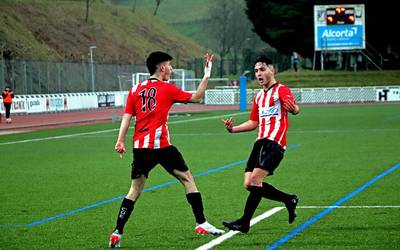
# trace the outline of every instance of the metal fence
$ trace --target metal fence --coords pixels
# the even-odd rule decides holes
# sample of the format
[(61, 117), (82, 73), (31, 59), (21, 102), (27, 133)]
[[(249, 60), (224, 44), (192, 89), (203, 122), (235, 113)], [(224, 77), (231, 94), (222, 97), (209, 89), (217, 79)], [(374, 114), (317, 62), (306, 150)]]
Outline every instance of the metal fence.
[[(373, 87), (349, 87), (327, 88), (295, 88), (291, 90), (295, 98), (298, 103), (365, 103), (383, 101), (400, 101), (400, 86), (375, 86)], [(239, 104), (240, 100), (240, 92), (238, 88), (232, 88), (230, 89), (217, 89), (207, 90), (205, 96), (205, 104), (221, 104), (230, 105)], [(252, 104), (255, 96), (259, 91), (259, 89), (247, 89), (246, 93), (247, 97), (247, 104)]]
[[(106, 91), (118, 91), (129, 90), (132, 83), (132, 74), (148, 71), (145, 65), (95, 64), (91, 64), (87, 62), (45, 62), (25, 60), (10, 60), (0, 59), (0, 89), (4, 89), (5, 86), (9, 86), (13, 89), (15, 94), (45, 94)], [(215, 63), (213, 67), (213, 78), (229, 73), (232, 74), (239, 74), (247, 70), (252, 71), (256, 53), (246, 60), (236, 62), (236, 68), (232, 60), (224, 59), (225, 64)], [(194, 79), (190, 82), (185, 82), (190, 89), (195, 89), (199, 81), (195, 77), (202, 76), (204, 68), (204, 63), (202, 58), (198, 58), (187, 64), (185, 70), (191, 73), (185, 76), (186, 79)], [(270, 55), (276, 63), (276, 68), (280, 71), (291, 66), (286, 57), (276, 53)], [(222, 78), (222, 82), (210, 82), (211, 87), (222, 85), (227, 86), (226, 79)], [(254, 75), (250, 73), (250, 78)]]
[(92, 65), (87, 63), (66, 63), (44, 62), (31, 61), (9, 60), (0, 60), (0, 89), (4, 89), (5, 85), (13, 88), (15, 94), (41, 94), (62, 93), (81, 92), (104, 91), (113, 91), (128, 90), (131, 85), (131, 78), (124, 76), (130, 76), (136, 72), (146, 72), (147, 68), (143, 65), (93, 64), (93, 78), (92, 75)]
[(313, 88), (293, 89), (292, 91), (299, 103), (354, 103), (373, 102), (377, 101), (377, 87), (341, 87), (339, 88)]

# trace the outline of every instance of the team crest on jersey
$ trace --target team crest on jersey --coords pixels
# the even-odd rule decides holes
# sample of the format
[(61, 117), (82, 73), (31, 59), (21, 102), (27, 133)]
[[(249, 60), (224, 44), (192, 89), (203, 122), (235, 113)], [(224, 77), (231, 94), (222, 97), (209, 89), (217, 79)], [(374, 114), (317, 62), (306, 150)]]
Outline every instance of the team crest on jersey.
[(273, 106), (271, 107), (266, 107), (261, 109), (260, 112), (260, 117), (262, 118), (272, 116), (278, 116), (280, 115), (280, 111), (279, 106)]

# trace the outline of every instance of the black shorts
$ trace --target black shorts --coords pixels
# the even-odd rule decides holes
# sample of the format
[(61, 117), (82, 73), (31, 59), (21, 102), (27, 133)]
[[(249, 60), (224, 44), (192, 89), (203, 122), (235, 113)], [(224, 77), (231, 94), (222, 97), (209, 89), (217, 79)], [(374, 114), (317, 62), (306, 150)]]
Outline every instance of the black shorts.
[(188, 168), (184, 160), (182, 155), (175, 146), (170, 146), (159, 149), (133, 149), (133, 158), (131, 174), (131, 178), (134, 179), (138, 178), (143, 175), (148, 178), (149, 173), (158, 163), (169, 173), (174, 176), (173, 171), (175, 169), (181, 171), (187, 171)]
[(248, 160), (247, 165), (244, 172), (252, 172), (256, 168), (260, 168), (265, 170), (269, 172), (269, 175), (273, 175), (274, 170), (276, 169), (283, 158), (284, 154), (284, 150), (277, 142), (269, 140), (264, 138), (264, 139), (257, 140), (254, 144), (253, 148)]

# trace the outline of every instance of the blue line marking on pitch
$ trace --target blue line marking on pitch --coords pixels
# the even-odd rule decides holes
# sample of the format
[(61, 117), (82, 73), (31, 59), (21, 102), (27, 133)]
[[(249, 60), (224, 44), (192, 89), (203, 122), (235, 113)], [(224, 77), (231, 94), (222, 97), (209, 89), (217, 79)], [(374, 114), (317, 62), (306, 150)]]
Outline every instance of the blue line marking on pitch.
[(10, 228), (21, 227), (25, 227), (28, 225), (26, 224), (0, 224), (0, 228)]
[(385, 122), (392, 121), (400, 120), (400, 114), (395, 115), (385, 116), (384, 119)]
[(338, 207), (370, 186), (380, 179), (386, 176), (400, 167), (400, 163), (399, 163), (394, 166), (375, 177), (345, 197), (341, 199), (328, 208), (324, 210), (309, 220), (304, 223), (293, 231), (283, 237), (271, 245), (264, 249), (268, 250), (272, 250), (282, 245), (294, 237), (299, 233), (320, 219)]
[[(27, 224), (0, 224), (0, 228), (20, 227), (24, 226), (31, 227), (38, 225), (63, 217), (87, 210), (93, 208), (106, 204), (110, 203), (114, 201), (123, 199), (127, 195), (123, 195), (114, 198), (97, 203), (90, 205), (77, 209), (64, 213), (63, 213), (50, 217), (37, 221)], [(198, 177), (216, 172), (235, 166), (245, 163), (248, 159), (235, 162), (219, 167), (207, 170), (208, 171), (201, 172), (193, 175), (194, 177)], [(154, 186), (144, 189), (143, 192), (147, 192), (179, 183), (177, 179), (169, 182)], [(300, 144), (292, 144), (287, 147), (287, 151), (300, 147)]]
[(87, 210), (95, 207), (109, 203), (116, 200), (119, 200), (125, 197), (125, 195), (117, 197), (111, 199), (94, 204), (90, 205), (64, 213), (37, 221), (27, 224), (26, 225), (26, 226), (31, 227), (48, 222), (49, 221), (69, 215), (79, 212)]

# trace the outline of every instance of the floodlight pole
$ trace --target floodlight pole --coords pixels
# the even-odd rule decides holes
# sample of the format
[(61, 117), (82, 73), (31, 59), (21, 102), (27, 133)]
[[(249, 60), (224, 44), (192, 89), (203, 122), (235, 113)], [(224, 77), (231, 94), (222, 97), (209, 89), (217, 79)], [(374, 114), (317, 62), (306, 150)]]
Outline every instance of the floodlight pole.
[(90, 56), (91, 70), (91, 78), (92, 88), (92, 92), (96, 91), (95, 90), (95, 81), (94, 72), (93, 55), (93, 49), (97, 48), (95, 47), (97, 46), (90, 46), (89, 48), (90, 52)]
[(185, 86), (185, 80), (186, 82), (185, 75), (185, 70), (183, 70), (182, 73), (182, 90), (186, 91)]

